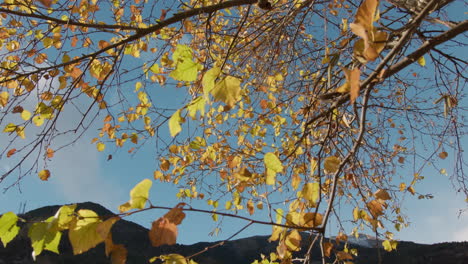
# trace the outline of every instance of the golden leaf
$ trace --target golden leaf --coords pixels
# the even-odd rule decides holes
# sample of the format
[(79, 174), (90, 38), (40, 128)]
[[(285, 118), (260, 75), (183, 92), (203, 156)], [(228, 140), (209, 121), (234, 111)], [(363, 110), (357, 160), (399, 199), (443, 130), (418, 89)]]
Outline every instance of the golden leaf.
[(42, 170), (40, 171), (39, 171), (38, 175), (41, 180), (43, 181), (47, 181), (50, 176), (50, 171), (48, 170)]
[(338, 171), (341, 161), (338, 157), (334, 156), (330, 156), (325, 159), (324, 164), (325, 173), (334, 173)]
[(285, 244), (289, 250), (294, 251), (299, 251), (300, 249), (301, 240), (302, 238), (300, 234), (297, 230), (293, 230), (286, 236), (285, 240)]
[(386, 190), (381, 189), (377, 190), (374, 194), (374, 197), (378, 198), (376, 199), (386, 200), (390, 200), (391, 198), (389, 194)]

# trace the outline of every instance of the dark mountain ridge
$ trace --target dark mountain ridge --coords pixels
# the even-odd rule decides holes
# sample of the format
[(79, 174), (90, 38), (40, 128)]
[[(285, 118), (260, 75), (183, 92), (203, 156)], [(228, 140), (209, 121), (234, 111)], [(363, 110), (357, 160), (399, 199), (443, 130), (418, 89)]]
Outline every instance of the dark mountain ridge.
[[(381, 254), (382, 263), (423, 264), (464, 264), (468, 263), (468, 242), (452, 242), (429, 245), (419, 244), (411, 242), (401, 241), (396, 252), (386, 252), (380, 249), (363, 245), (363, 243), (351, 243), (348, 247), (357, 249), (359, 254), (352, 262), (356, 263), (378, 263), (378, 250)], [(45, 250), (34, 263), (31, 254), (32, 250), (26, 228), (22, 228), (18, 237), (8, 244), (6, 248), (0, 245), (0, 264), (75, 264), (82, 263), (99, 264), (110, 263), (104, 253), (104, 245), (101, 244), (85, 253), (74, 256), (66, 234), (62, 235), (62, 240), (59, 247), (60, 255)], [(201, 242), (191, 245), (179, 245), (152, 247), (149, 240), (147, 229), (135, 223), (121, 219), (112, 228), (113, 241), (118, 244), (124, 244), (128, 251), (127, 264), (148, 263), (149, 258), (163, 254), (177, 253), (185, 256), (189, 256), (212, 246), (218, 242)], [(277, 242), (268, 243), (268, 236), (255, 236), (226, 242), (222, 246), (211, 248), (193, 259), (200, 264), (250, 264), (256, 259), (260, 259), (260, 254), (268, 255), (276, 250)], [(54, 215), (61, 206), (57, 205), (39, 208), (26, 213), (20, 216), (28, 221), (37, 220), (42, 220)], [(91, 209), (101, 216), (109, 216), (114, 215), (111, 211), (98, 204), (88, 202), (78, 204), (77, 209)], [(320, 248), (314, 248), (311, 253), (314, 263), (320, 263)], [(302, 252), (298, 252), (298, 256), (305, 254), (304, 248)], [(307, 241), (305, 233), (302, 241)]]

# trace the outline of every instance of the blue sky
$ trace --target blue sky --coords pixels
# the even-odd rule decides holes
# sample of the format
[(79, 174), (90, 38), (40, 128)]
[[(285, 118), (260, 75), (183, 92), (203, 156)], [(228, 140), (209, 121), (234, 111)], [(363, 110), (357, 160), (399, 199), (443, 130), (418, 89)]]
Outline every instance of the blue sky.
[[(119, 205), (129, 200), (129, 190), (144, 178), (152, 178), (153, 172), (158, 166), (154, 156), (155, 146), (151, 144), (146, 145), (134, 155), (129, 155), (125, 149), (119, 150), (109, 148), (103, 153), (97, 152), (90, 139), (96, 136), (99, 123), (106, 116), (100, 115), (96, 125), (90, 128), (84, 136), (72, 146), (58, 153), (48, 165), (52, 172), (51, 178), (46, 182), (40, 181), (35, 174), (28, 176), (21, 181), (20, 188), (12, 188), (8, 192), (0, 194), (0, 213), (11, 211), (18, 212), (21, 203), (26, 203), (26, 211), (47, 205), (62, 204), (90, 201), (102, 204), (116, 213)], [(397, 239), (426, 243), (468, 240), (468, 212), (459, 215), (459, 210), (466, 208), (465, 197), (455, 192), (447, 176), (441, 174), (435, 169), (427, 168), (423, 173), (427, 179), (415, 187), (422, 193), (430, 193), (434, 195), (433, 200), (418, 200), (415, 196), (406, 195), (403, 207), (410, 218), (411, 225), (395, 235)], [(221, 226), (222, 230), (217, 237), (208, 235), (216, 228), (218, 223), (212, 221), (211, 216), (198, 213), (187, 213), (187, 217), (180, 227), (178, 243), (189, 244), (201, 241), (217, 241), (228, 237), (246, 223), (241, 220), (222, 218)], [(173, 206), (180, 202), (175, 198), (179, 188), (155, 180), (149, 197), (154, 205)], [(185, 89), (165, 88), (156, 90), (153, 95), (162, 106), (178, 108), (178, 104), (186, 94)], [(165, 211), (153, 210), (132, 216), (127, 219), (138, 223), (148, 228), (154, 220), (163, 215)], [(268, 235), (272, 227), (256, 225), (251, 227), (239, 235), (239, 238), (256, 235)], [(78, 112), (71, 110), (63, 114), (67, 116), (61, 125), (68, 126), (79, 116)], [(8, 170), (12, 163), (2, 158), (0, 162), (0, 174)], [(450, 172), (450, 167), (453, 162), (453, 153), (449, 152), (449, 156), (443, 164)], [(205, 201), (194, 201), (189, 204), (195, 208), (207, 208)], [(167, 126), (162, 134), (169, 139)], [(107, 161), (107, 154), (112, 154), (114, 159)], [(467, 99), (459, 103), (467, 108)], [(66, 142), (67, 138), (60, 138), (58, 143)], [(0, 138), (2, 150), (6, 141)], [(35, 102), (32, 101), (27, 103), (34, 106)], [(402, 169), (399, 174), (408, 173)], [(90, 102), (83, 100), (83, 105)], [(15, 180), (14, 175), (8, 180)], [(334, 235), (332, 228), (329, 235)], [(466, 145), (466, 139), (462, 142)], [(246, 215), (245, 211), (240, 213)]]
[[(34, 209), (42, 206), (90, 201), (102, 204), (109, 209), (116, 212), (119, 205), (126, 202), (129, 198), (129, 190), (144, 178), (151, 178), (158, 163), (154, 159), (154, 146), (150, 144), (146, 145), (134, 155), (130, 155), (124, 150), (114, 152), (110, 149), (104, 153), (97, 152), (95, 145), (90, 143), (94, 129), (90, 131), (71, 147), (62, 152), (57, 153), (55, 158), (49, 164), (53, 175), (47, 182), (40, 181), (36, 175), (30, 175), (22, 180), (20, 193), (18, 188), (14, 188), (5, 193), (0, 193), (0, 204), (1, 212), (18, 211), (21, 203), (26, 203), (26, 210)], [(447, 241), (455, 241), (468, 240), (468, 213), (459, 215), (459, 210), (466, 206), (463, 195), (455, 192), (447, 176), (441, 174), (434, 169), (427, 168), (423, 173), (427, 178), (415, 188), (422, 193), (430, 193), (434, 195), (434, 200), (418, 200), (415, 196), (407, 195), (403, 207), (410, 218), (411, 225), (400, 232), (395, 234), (397, 239), (408, 240), (423, 243), (433, 243)], [(180, 228), (178, 243), (189, 244), (201, 241), (214, 241), (224, 239), (242, 227), (245, 222), (233, 219), (222, 219), (221, 231), (218, 236), (208, 236), (219, 224), (211, 221), (211, 216), (198, 213), (189, 213)], [(180, 202), (175, 196), (179, 189), (169, 184), (153, 180), (153, 186), (150, 193), (151, 202), (156, 205), (167, 206), (173, 206)], [(164, 214), (162, 210), (152, 210), (127, 218), (149, 228), (152, 221)], [(267, 235), (271, 231), (271, 227), (258, 225), (250, 227), (238, 236)], [(205, 201), (192, 201), (191, 206), (195, 208), (207, 208)], [(449, 153), (449, 157), (443, 164), (449, 167), (452, 162), (453, 153)], [(0, 169), (2, 173), (9, 168), (9, 164), (2, 161)], [(112, 154), (114, 159), (107, 161), (107, 154)], [(332, 236), (334, 231), (332, 226), (329, 232)], [(174, 89), (172, 93), (176, 94), (181, 91)], [(72, 119), (74, 113), (68, 113)]]

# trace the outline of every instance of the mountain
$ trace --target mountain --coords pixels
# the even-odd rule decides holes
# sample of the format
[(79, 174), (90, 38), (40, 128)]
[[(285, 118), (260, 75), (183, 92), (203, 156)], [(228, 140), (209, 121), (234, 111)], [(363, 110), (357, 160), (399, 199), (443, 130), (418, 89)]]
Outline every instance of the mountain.
[[(151, 257), (173, 253), (188, 256), (210, 248), (193, 259), (200, 264), (250, 264), (256, 259), (260, 259), (260, 254), (268, 254), (275, 251), (277, 242), (270, 243), (267, 236), (257, 236), (230, 241), (218, 247), (213, 247), (217, 242), (202, 242), (191, 245), (179, 245), (152, 247), (147, 234), (148, 230), (140, 225), (124, 220), (120, 220), (112, 227), (112, 235), (115, 243), (124, 244), (128, 251), (127, 264), (134, 264), (147, 263)], [(390, 253), (374, 246), (376, 242), (375, 238), (369, 237), (363, 237), (358, 239), (350, 239), (348, 248), (356, 248), (360, 254), (352, 262), (357, 263), (378, 263), (378, 252), (380, 251), (382, 263), (419, 264), (468, 264), (468, 242), (455, 242), (426, 245), (403, 241), (399, 243), (398, 250)], [(110, 263), (104, 253), (104, 245), (100, 244), (95, 248), (85, 253), (74, 256), (69, 242), (66, 235), (62, 236), (62, 240), (59, 247), (60, 255), (45, 250), (34, 262), (31, 256), (32, 250), (26, 228), (22, 228), (19, 236), (9, 243), (6, 248), (0, 245), (0, 264), (83, 264), (101, 264)], [(28, 212), (20, 216), (28, 221), (40, 220), (45, 219), (55, 214), (60, 205), (43, 207)], [(88, 202), (78, 204), (77, 209), (89, 209), (94, 211), (99, 215), (111, 216), (112, 212), (98, 204)], [(312, 263), (320, 263), (320, 249), (316, 247), (311, 250)], [(309, 239), (307, 234), (303, 234), (303, 242)], [(302, 252), (298, 252), (298, 256), (306, 254), (303, 246)]]

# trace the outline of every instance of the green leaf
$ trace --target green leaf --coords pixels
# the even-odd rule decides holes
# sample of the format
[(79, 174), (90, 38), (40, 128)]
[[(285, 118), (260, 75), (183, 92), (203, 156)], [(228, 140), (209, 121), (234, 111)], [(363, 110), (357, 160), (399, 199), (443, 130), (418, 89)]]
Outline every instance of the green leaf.
[(171, 136), (174, 137), (179, 133), (180, 133), (182, 129), (180, 124), (183, 122), (183, 119), (180, 114), (180, 109), (173, 114), (169, 120), (169, 128)]
[(94, 247), (105, 240), (105, 237), (103, 237), (96, 231), (102, 221), (94, 211), (90, 210), (82, 209), (77, 212), (78, 217), (73, 220), (70, 226), (69, 233), (69, 239), (72, 246), (74, 255), (80, 254), (85, 252)]
[(312, 183), (308, 183), (304, 185), (302, 192), (302, 194), (304, 198), (305, 199), (311, 203), (315, 204), (318, 200), (320, 196), (320, 184), (316, 182)]
[(218, 77), (221, 71), (219, 67), (214, 67), (206, 72), (203, 77), (202, 79), (202, 83), (205, 100), (206, 99), (210, 98), (208, 96), (209, 94), (215, 86), (215, 81)]
[(216, 101), (220, 101), (223, 102), (230, 107), (233, 107), (241, 98), (241, 86), (240, 88), (241, 81), (240, 79), (232, 76), (227, 76), (215, 84), (214, 88), (210, 91)]
[(144, 208), (149, 196), (149, 189), (150, 189), (152, 185), (152, 181), (148, 179), (144, 179), (144, 180), (137, 184), (130, 192), (130, 201), (126, 203), (119, 206), (119, 211), (121, 212), (125, 212), (132, 209), (142, 209)]
[(269, 152), (265, 154), (264, 159), (264, 163), (267, 170), (266, 171), (266, 184), (270, 185), (274, 185), (275, 181), (276, 173), (282, 172), (283, 170), (283, 166), (281, 162), (278, 158), (274, 153)]
[(198, 71), (202, 68), (201, 64), (197, 63), (193, 61), (192, 49), (186, 45), (182, 45), (178, 44), (174, 52), (172, 57), (175, 64), (175, 69), (169, 75), (176, 80), (181, 81), (195, 81), (198, 75)]
[(21, 117), (22, 119), (27, 121), (28, 120), (31, 118), (31, 113), (29, 111), (25, 110), (23, 110), (21, 114)]
[(0, 238), (2, 242), (4, 247), (6, 247), (8, 243), (16, 237), (19, 231), (19, 227), (16, 224), (18, 220), (18, 219), (17, 215), (12, 212), (7, 212), (0, 217)]
[(205, 113), (205, 106), (206, 102), (204, 97), (200, 96), (196, 98), (187, 106), (188, 113), (189, 111), (189, 115), (194, 121), (196, 118), (196, 114), (198, 110), (200, 112), (200, 116), (203, 117)]
[(59, 253), (58, 248), (59, 243), (62, 235), (58, 227), (58, 223), (55, 217), (51, 216), (46, 221), (34, 223), (29, 230), (28, 235), (31, 240), (33, 251), (33, 258), (41, 254), (44, 249), (57, 253)]

